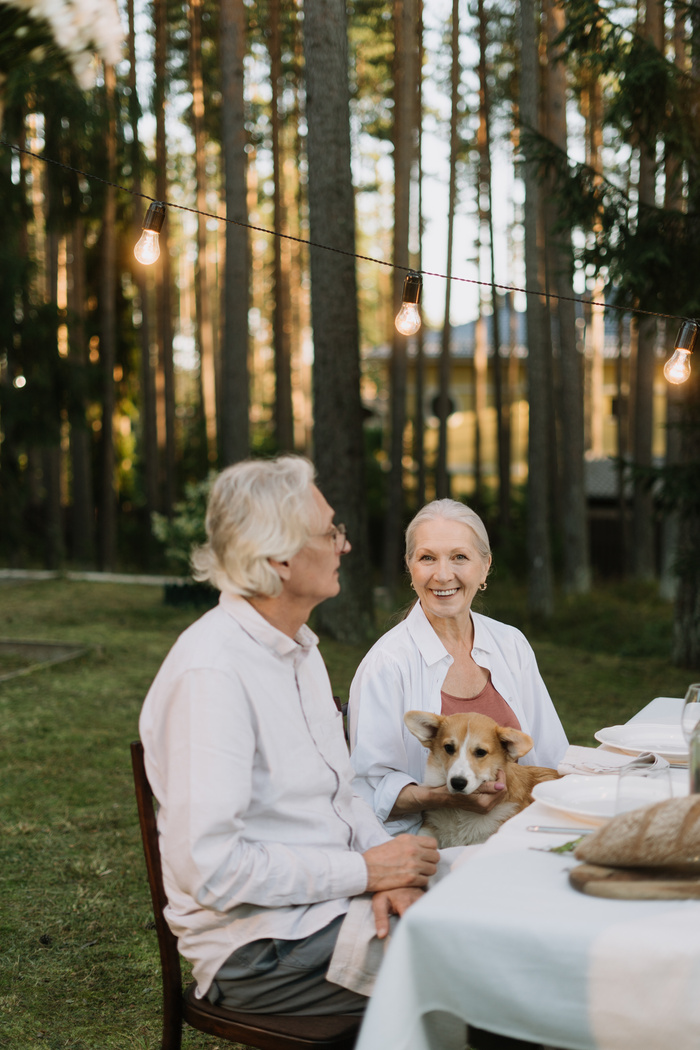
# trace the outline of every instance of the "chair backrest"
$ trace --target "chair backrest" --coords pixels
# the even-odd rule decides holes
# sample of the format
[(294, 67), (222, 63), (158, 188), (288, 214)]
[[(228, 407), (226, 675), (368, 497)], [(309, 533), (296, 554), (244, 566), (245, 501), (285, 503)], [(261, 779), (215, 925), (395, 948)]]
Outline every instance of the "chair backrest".
[(182, 1022), (182, 976), (176, 938), (166, 922), (163, 912), (167, 902), (163, 881), (154, 799), (145, 769), (143, 745), (139, 740), (131, 743), (131, 752), (135, 789), (139, 819), (161, 961), (163, 984), (164, 1036), (163, 1045), (180, 1045)]

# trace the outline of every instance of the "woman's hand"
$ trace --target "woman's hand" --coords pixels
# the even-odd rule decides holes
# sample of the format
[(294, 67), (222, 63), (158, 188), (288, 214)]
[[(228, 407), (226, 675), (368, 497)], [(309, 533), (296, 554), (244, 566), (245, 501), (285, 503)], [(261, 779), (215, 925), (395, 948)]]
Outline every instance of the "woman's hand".
[(495, 781), (484, 782), (477, 791), (467, 795), (449, 792), (447, 786), (425, 789), (430, 793), (426, 809), (453, 808), (479, 813), (488, 813), (500, 800), (500, 795), (506, 788), (504, 772), (499, 769)]
[(504, 770), (497, 771), (496, 780), (487, 782), (481, 785), (477, 792), (467, 795), (450, 792), (446, 785), (438, 787), (430, 787), (425, 785), (409, 784), (401, 790), (389, 815), (389, 820), (395, 820), (406, 814), (445, 808), (454, 808), (479, 813), (487, 813), (498, 804), (501, 794), (506, 787)]

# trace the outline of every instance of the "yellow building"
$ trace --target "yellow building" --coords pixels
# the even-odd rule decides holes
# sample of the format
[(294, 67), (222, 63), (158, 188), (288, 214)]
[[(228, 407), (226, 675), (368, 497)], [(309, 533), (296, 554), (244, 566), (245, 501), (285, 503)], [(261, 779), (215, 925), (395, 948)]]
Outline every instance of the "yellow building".
[[(475, 487), (477, 430), (479, 435), (481, 472), (484, 485), (495, 487), (498, 479), (497, 436), (493, 360), (490, 351), (476, 351), (478, 335), (481, 347), (490, 344), (490, 317), (485, 317), (480, 334), (478, 321), (456, 327), (452, 330), (450, 398), (454, 409), (448, 420), (448, 465), (454, 497), (471, 496)], [(629, 328), (627, 324), (619, 353), (617, 327), (606, 330), (602, 354), (592, 352), (581, 343), (584, 373), (585, 430), (588, 496), (613, 499), (616, 494), (616, 473), (611, 457), (619, 456), (618, 431), (621, 410), (622, 420), (629, 419), (630, 363)], [(516, 485), (526, 480), (528, 440), (527, 355), (525, 345), (525, 314), (517, 314), (511, 346), (501, 345), (503, 396), (510, 402), (511, 430), (511, 480)], [(438, 439), (437, 398), (439, 391), (440, 332), (424, 331), (424, 385), (423, 408), (426, 424), (425, 449), (429, 468), (434, 460)], [(364, 358), (382, 373), (377, 383), (366, 377), (363, 394), (366, 405), (382, 424), (388, 424), (387, 368), (391, 349), (386, 346), (370, 350)], [(666, 354), (659, 353), (655, 384), (653, 452), (656, 461), (662, 463), (666, 449), (667, 384), (661, 374)], [(414, 342), (408, 350), (408, 389), (404, 465), (409, 473), (416, 471), (412, 458), (412, 421), (415, 416), (416, 351)], [(501, 331), (508, 331), (508, 316), (504, 309)], [(623, 452), (630, 449), (629, 432), (623, 445)]]

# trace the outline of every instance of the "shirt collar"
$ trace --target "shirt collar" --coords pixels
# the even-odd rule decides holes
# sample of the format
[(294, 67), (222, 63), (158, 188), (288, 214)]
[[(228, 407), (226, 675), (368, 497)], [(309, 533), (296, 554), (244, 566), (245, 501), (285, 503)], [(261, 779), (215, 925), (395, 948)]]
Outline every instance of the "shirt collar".
[(293, 639), (266, 620), (245, 598), (221, 592), (219, 603), (223, 610), (234, 619), (249, 636), (281, 658), (291, 656), (296, 659), (306, 656), (310, 650), (318, 645), (319, 639), (306, 624), (302, 625)]
[(425, 614), (419, 601), (416, 602), (406, 618), (406, 622), (409, 632), (427, 665), (431, 666), (446, 658), (452, 659), (437, 635)]
[(486, 618), (481, 614), (471, 612), (474, 629), (474, 636), (472, 649), (484, 652), (493, 652), (495, 648), (493, 637), (486, 625)]

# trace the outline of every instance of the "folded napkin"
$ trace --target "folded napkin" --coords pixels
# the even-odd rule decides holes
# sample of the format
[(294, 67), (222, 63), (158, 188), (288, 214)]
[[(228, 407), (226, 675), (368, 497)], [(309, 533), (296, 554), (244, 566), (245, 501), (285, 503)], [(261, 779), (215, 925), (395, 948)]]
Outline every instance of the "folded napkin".
[[(328, 980), (362, 995), (371, 996), (378, 970), (398, 920), (398, 916), (390, 916), (390, 934), (380, 941), (377, 937), (372, 905), (372, 893), (353, 898), (340, 929), (327, 974)], [(480, 846), (468, 847), (452, 847), (440, 850), (440, 859), (436, 874), (430, 879), (429, 888), (451, 871), (457, 862), (463, 862), (465, 854), (478, 850)]]
[(617, 815), (581, 842), (574, 852), (576, 859), (600, 866), (664, 869), (691, 874), (700, 874), (700, 795), (691, 795), (686, 797), (669, 799), (655, 805)]
[(624, 768), (638, 768), (647, 767), (651, 770), (669, 767), (667, 760), (650, 752), (645, 752), (631, 760), (630, 756), (597, 748), (593, 748), (570, 745), (558, 767), (557, 771), (562, 775), (573, 773), (584, 774), (612, 774), (620, 772)]

